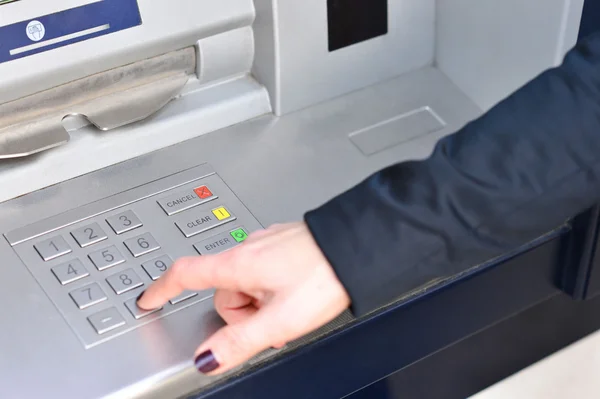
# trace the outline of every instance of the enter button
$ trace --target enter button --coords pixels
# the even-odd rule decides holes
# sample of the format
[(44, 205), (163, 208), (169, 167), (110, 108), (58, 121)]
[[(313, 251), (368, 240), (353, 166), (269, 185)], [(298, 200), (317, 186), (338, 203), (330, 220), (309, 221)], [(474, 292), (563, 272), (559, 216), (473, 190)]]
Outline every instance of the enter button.
[(200, 255), (210, 255), (220, 253), (229, 250), (240, 244), (237, 240), (233, 238), (232, 233), (224, 233), (212, 237), (200, 242), (195, 244), (194, 247)]

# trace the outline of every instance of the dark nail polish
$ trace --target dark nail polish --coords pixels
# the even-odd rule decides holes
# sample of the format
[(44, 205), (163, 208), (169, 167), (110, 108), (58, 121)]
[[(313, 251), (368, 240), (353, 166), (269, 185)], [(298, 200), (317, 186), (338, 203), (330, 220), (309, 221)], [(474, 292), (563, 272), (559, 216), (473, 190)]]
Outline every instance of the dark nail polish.
[(195, 361), (195, 365), (198, 370), (202, 373), (206, 374), (211, 372), (215, 370), (220, 366), (213, 354), (212, 351), (209, 350), (202, 353), (196, 357)]
[(151, 309), (145, 309), (141, 307), (138, 303), (140, 299), (141, 299), (145, 292), (144, 290), (142, 293), (140, 293), (136, 299), (135, 304), (136, 302), (137, 307), (141, 309), (141, 310), (148, 311)]

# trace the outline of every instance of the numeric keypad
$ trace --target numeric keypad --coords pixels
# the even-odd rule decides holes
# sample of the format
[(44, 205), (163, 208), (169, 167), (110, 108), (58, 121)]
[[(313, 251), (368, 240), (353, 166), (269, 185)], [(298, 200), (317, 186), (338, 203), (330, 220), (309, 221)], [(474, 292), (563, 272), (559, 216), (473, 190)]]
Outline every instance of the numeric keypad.
[[(159, 193), (137, 198), (129, 194), (123, 201), (118, 199), (119, 194), (110, 198), (109, 203), (103, 205), (102, 200), (90, 207), (88, 213), (78, 211), (74, 217), (65, 215), (57, 226), (41, 226), (45, 231), (30, 237), (28, 242), (14, 244), (18, 254), (86, 346), (90, 347), (127, 331), (211, 297), (214, 290), (186, 291), (169, 300), (158, 309), (147, 311), (137, 307), (136, 298), (147, 286), (160, 279), (172, 266), (176, 256), (188, 256), (196, 252), (206, 255), (222, 252), (241, 244), (250, 232), (233, 223), (240, 218), (250, 221), (250, 217), (215, 175), (200, 181), (171, 185), (178, 188), (172, 192), (168, 187)], [(179, 234), (182, 229), (190, 234)], [(223, 199), (223, 203), (216, 203), (219, 198)]]

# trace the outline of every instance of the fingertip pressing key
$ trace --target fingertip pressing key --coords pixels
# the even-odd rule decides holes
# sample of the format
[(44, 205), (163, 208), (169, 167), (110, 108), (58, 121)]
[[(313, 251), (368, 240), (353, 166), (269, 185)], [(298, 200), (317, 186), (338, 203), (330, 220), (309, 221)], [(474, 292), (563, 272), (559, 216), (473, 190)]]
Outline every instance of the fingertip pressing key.
[(138, 307), (143, 310), (148, 310), (143, 308), (139, 305), (140, 298), (141, 299), (145, 292), (146, 291), (144, 291), (140, 293), (137, 297), (135, 302)]
[(142, 291), (144, 292), (140, 293), (136, 299), (136, 302), (135, 302), (138, 308), (144, 311), (150, 311), (155, 309), (149, 309), (140, 305), (140, 303), (139, 303), (146, 291)]

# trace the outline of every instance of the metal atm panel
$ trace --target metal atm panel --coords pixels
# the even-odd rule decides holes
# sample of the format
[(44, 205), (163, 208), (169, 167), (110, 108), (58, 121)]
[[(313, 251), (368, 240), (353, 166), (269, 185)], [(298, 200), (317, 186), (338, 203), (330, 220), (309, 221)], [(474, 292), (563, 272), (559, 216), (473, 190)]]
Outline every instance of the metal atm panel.
[[(7, 155), (0, 162), (0, 254), (4, 264), (0, 292), (7, 305), (2, 314), (0, 373), (9, 383), (0, 385), (0, 397), (217, 397), (263, 391), (262, 384), (272, 378), (303, 383), (297, 395), (314, 393), (302, 379), (308, 364), (325, 356), (328, 348), (337, 348), (329, 362), (352, 362), (353, 357), (340, 357), (338, 350), (356, 345), (359, 331), (379, 332), (381, 317), (412, 317), (423, 311), (435, 320), (441, 316), (430, 307), (456, 295), (463, 301), (472, 301), (471, 288), (454, 295), (451, 290), (503, 270), (513, 271), (532, 256), (545, 262), (519, 272), (545, 278), (555, 270), (554, 257), (560, 238), (570, 230), (564, 225), (497, 264), (475, 265), (463, 275), (439, 276), (442, 284), (429, 289), (419, 302), (411, 292), (379, 316), (357, 321), (346, 313), (329, 325), (279, 351), (268, 351), (225, 376), (210, 378), (197, 374), (191, 357), (196, 346), (223, 324), (212, 306), (211, 291), (187, 293), (156, 312), (141, 315), (130, 302), (177, 257), (224, 250), (239, 244), (248, 233), (275, 223), (299, 220), (305, 211), (319, 205), (379, 169), (396, 162), (427, 157), (438, 139), (455, 131), (536, 72), (553, 64), (574, 43), (582, 2), (551, 1), (540, 13), (555, 22), (533, 36), (518, 35), (541, 16), (515, 1), (468, 7), (463, 1), (387, 1), (385, 29), (365, 23), (364, 34), (353, 36), (348, 41), (330, 42), (329, 34), (345, 35), (327, 24), (360, 18), (361, 13), (350, 9), (329, 20), (339, 2), (258, 0), (175, 0), (168, 2), (131, 1), (23, 0), (0, 5), (0, 34), (10, 31), (11, 44), (0, 48), (0, 147)], [(437, 335), (421, 352), (385, 363), (347, 384), (327, 385), (333, 395), (348, 394), (434, 348), (553, 291), (545, 279), (537, 291), (521, 291), (510, 306), (489, 310), (488, 319), (476, 320), (450, 335)], [(500, 42), (510, 24), (513, 34), (507, 54), (490, 56), (478, 42), (473, 17), (484, 21), (489, 42)], [(495, 85), (486, 85), (486, 67), (470, 75), (456, 60), (498, 68), (528, 50), (526, 63), (496, 77)], [(504, 278), (501, 287), (510, 287), (514, 280)], [(121, 12), (137, 9), (139, 18)]]

